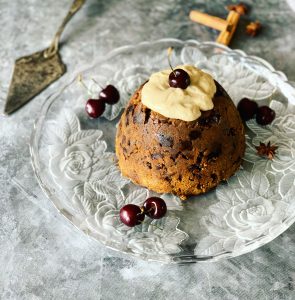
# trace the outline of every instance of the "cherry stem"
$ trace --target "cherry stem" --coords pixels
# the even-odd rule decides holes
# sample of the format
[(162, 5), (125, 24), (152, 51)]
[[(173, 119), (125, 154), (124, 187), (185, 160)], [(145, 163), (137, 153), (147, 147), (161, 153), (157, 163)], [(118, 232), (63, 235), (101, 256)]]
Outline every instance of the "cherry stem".
[(91, 78), (92, 81), (100, 87), (100, 89), (103, 89), (102, 85), (93, 78)]
[(79, 74), (77, 78), (79, 83), (82, 84), (80, 85), (84, 87), (83, 88), (87, 91), (88, 95), (92, 96), (91, 95), (91, 94), (88, 88), (83, 80), (83, 78), (81, 74)]
[(174, 70), (171, 63), (171, 59), (170, 59), (172, 54), (173, 48), (174, 47), (169, 47), (167, 51), (168, 53), (168, 63), (171, 69), (175, 76)]
[[(164, 229), (154, 224), (149, 224), (150, 227), (151, 226), (158, 228), (156, 229), (162, 230)], [(140, 225), (144, 224), (148, 224), (148, 223), (149, 222), (144, 221), (140, 222), (139, 226)], [(114, 216), (115, 219), (120, 219), (120, 217), (118, 216)], [(139, 213), (138, 215), (140, 215)]]
[[(258, 91), (256, 88), (255, 93), (253, 99), (254, 100)], [(256, 84), (258, 80), (258, 75), (255, 80), (255, 84)], [(265, 82), (266, 82), (266, 81), (265, 80)]]
[(157, 229), (162, 230), (164, 229), (154, 224), (150, 224), (150, 226), (156, 227)]
[(155, 208), (155, 205), (152, 206), (154, 207), (152, 207), (147, 211), (145, 213), (145, 210), (143, 206), (139, 207), (141, 208), (141, 214), (148, 213), (152, 212)]
[[(150, 226), (156, 227), (157, 229), (162, 230), (164, 229), (154, 224), (149, 223), (149, 227)], [(148, 222), (144, 221), (143, 221), (139, 223), (141, 224), (140, 225), (144, 224), (148, 224)]]

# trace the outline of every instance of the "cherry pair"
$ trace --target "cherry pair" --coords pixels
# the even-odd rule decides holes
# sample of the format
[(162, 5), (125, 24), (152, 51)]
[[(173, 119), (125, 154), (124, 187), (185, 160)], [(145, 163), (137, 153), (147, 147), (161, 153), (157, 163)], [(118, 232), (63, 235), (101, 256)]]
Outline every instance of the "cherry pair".
[(116, 104), (119, 100), (120, 97), (119, 92), (113, 85), (107, 85), (105, 88), (100, 91), (98, 99), (88, 99), (86, 104), (85, 109), (88, 115), (92, 118), (97, 118), (101, 116), (104, 112), (106, 103), (111, 105)]
[(167, 207), (165, 202), (162, 198), (156, 197), (149, 197), (144, 203), (142, 207), (132, 204), (128, 204), (122, 207), (120, 211), (120, 220), (126, 225), (130, 227), (133, 227), (140, 224), (144, 221), (145, 217), (146, 216), (147, 216), (153, 219), (159, 219), (163, 217), (166, 213), (167, 211)]
[(257, 103), (254, 101), (247, 98), (242, 98), (238, 104), (237, 108), (240, 114), (241, 118), (245, 121), (247, 121), (251, 119), (256, 115), (256, 122), (261, 125), (267, 125), (271, 123), (274, 120), (275, 116), (275, 111), (268, 107), (269, 106), (264, 106), (258, 107)]

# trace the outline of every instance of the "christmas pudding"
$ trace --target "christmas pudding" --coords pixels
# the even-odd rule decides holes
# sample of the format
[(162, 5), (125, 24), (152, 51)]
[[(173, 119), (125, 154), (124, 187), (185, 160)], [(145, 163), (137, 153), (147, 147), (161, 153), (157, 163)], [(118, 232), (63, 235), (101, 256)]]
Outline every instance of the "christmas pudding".
[(233, 175), (240, 168), (245, 149), (245, 139), (244, 126), (237, 109), (229, 96), (219, 83), (214, 80), (210, 75), (190, 65), (182, 65), (173, 70), (165, 70), (151, 75), (150, 79), (139, 88), (131, 98), (121, 117), (117, 130), (116, 141), (116, 151), (119, 167), (123, 175), (127, 177), (137, 184), (159, 193), (172, 193), (185, 200), (189, 196), (205, 193)]

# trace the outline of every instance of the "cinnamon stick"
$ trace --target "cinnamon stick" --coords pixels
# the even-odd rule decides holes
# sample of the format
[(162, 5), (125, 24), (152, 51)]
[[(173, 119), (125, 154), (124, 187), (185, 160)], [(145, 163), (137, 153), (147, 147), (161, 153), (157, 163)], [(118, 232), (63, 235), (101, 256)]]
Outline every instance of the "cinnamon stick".
[(218, 17), (212, 16), (208, 14), (200, 12), (196, 10), (192, 10), (189, 16), (192, 21), (196, 22), (209, 27), (222, 31), (226, 30), (226, 29), (228, 25), (227, 21)]
[(240, 16), (241, 15), (234, 11), (230, 11), (226, 20), (228, 25), (228, 26), (227, 30), (221, 32), (218, 37), (216, 41), (217, 42), (228, 46), (234, 33), (236, 29)]

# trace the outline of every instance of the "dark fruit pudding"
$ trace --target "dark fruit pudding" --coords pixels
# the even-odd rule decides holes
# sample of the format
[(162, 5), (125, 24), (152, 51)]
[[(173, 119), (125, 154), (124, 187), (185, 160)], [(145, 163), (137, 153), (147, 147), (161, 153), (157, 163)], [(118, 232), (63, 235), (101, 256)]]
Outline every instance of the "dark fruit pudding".
[[(169, 78), (172, 73), (170, 69), (155, 74), (156, 78), (149, 78), (155, 86), (156, 92), (152, 94), (151, 100), (155, 100), (157, 95), (161, 96), (152, 110), (143, 103), (143, 92), (145, 87), (150, 81), (143, 85), (135, 92), (121, 117), (117, 130), (116, 141), (116, 153), (122, 174), (130, 179), (135, 183), (160, 193), (174, 193), (182, 199), (206, 192), (215, 187), (222, 181), (226, 180), (238, 170), (241, 164), (245, 149), (245, 137), (244, 126), (239, 113), (229, 96), (221, 86), (212, 79), (212, 86), (205, 81), (198, 87), (199, 82), (194, 76), (195, 68), (190, 66), (185, 68), (190, 78), (190, 85), (185, 89), (171, 87)], [(191, 113), (197, 105), (202, 105), (212, 100), (212, 106), (208, 105), (207, 111), (196, 111), (194, 116), (188, 121), (174, 117), (164, 116), (166, 112), (178, 114), (184, 112), (180, 116), (191, 117)], [(154, 110), (159, 106), (164, 105), (161, 101), (172, 101), (173, 104), (163, 107), (163, 114)], [(203, 92), (207, 87), (211, 97), (204, 98), (207, 94)], [(201, 73), (199, 78), (203, 76), (207, 80), (208, 74)], [(183, 100), (179, 105), (179, 99)], [(154, 88), (150, 88), (153, 93)], [(214, 88), (214, 92), (210, 92)]]

